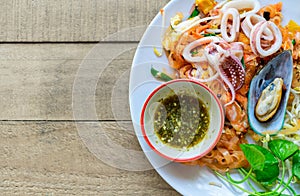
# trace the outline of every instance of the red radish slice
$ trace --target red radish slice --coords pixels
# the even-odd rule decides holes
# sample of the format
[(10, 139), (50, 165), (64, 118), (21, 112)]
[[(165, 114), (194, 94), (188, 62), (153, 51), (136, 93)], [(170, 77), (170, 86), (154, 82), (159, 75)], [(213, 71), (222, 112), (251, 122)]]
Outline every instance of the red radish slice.
[(234, 88), (236, 90), (240, 89), (244, 83), (245, 79), (245, 71), (240, 61), (236, 56), (232, 55), (229, 56), (224, 58), (224, 59), (220, 65), (220, 70), (223, 75), (226, 76)]

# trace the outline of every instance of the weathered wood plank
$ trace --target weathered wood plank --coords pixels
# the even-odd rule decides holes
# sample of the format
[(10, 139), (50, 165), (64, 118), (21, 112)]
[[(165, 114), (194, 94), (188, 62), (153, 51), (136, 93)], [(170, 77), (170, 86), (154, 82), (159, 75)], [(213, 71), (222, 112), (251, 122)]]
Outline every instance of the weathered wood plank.
[[(19, 195), (29, 194), (50, 195), (59, 195), (63, 194), (72, 195), (110, 195), (114, 194), (129, 195), (135, 194), (142, 195), (178, 195), (168, 184), (167, 185), (154, 170), (149, 170), (141, 172), (133, 171), (127, 171), (110, 166), (95, 157), (85, 146), (79, 136), (76, 126), (74, 122), (12, 122), (0, 122), (0, 132), (1, 136), (0, 145), (0, 191), (2, 195), (10, 195), (14, 194)], [(114, 123), (103, 123), (87, 123), (91, 127), (101, 126), (104, 133), (126, 149), (132, 149), (137, 151), (141, 151), (135, 136), (130, 122)]]
[[(89, 105), (95, 98), (95, 108), (86, 108), (89, 109), (96, 109), (97, 116), (88, 115), (79, 120), (130, 120), (128, 100), (128, 89), (129, 73), (131, 66), (136, 44), (101, 44), (96, 53), (92, 59), (85, 59), (83, 64), (83, 60), (96, 44), (21, 44), (17, 45), (7, 44), (2, 44), (0, 47), (0, 75), (1, 79), (0, 88), (0, 120), (73, 120), (72, 99), (76, 95), (84, 98), (83, 104)], [(77, 94), (73, 94), (74, 82), (77, 79), (85, 81), (82, 87), (84, 91)], [(117, 115), (112, 110), (112, 94), (116, 85), (118, 86), (118, 90), (113, 99), (123, 107), (118, 108)], [(81, 78), (77, 78), (77, 73), (81, 64), (86, 73), (81, 76)], [(85, 92), (93, 83), (98, 85), (89, 92)], [(100, 67), (103, 72), (98, 72)]]
[(46, 0), (32, 1), (34, 0), (10, 0), (12, 1), (0, 0), (0, 42), (62, 42), (85, 41), (99, 41), (119, 31), (130, 28), (140, 27), (131, 34), (121, 34), (111, 37), (115, 41), (135, 41), (139, 40), (143, 32), (152, 19), (158, 12), (160, 8), (166, 4), (169, 0), (134, 0), (130, 1), (126, 0), (67, 0), (69, 1), (54, 0), (50, 1)]

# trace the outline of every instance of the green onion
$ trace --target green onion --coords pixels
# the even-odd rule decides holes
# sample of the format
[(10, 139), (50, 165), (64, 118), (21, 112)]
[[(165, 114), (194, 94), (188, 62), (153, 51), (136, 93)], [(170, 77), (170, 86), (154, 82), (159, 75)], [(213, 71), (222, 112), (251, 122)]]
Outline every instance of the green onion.
[(296, 40), (294, 38), (292, 41), (293, 46), (294, 45), (296, 44)]
[(152, 67), (154, 66), (151, 66), (151, 74), (156, 78), (160, 79), (164, 81), (169, 81), (173, 80), (173, 78), (162, 72), (160, 72), (157, 70)]
[(203, 37), (215, 36), (218, 34), (212, 33), (208, 33), (203, 35), (205, 36)]
[(192, 51), (191, 54), (194, 55), (198, 54), (198, 51)]
[(189, 17), (188, 19), (193, 18), (199, 15), (200, 13), (197, 8), (197, 6), (196, 6), (192, 13)]
[(241, 62), (245, 70), (246, 67), (245, 64), (244, 57), (242, 57)]

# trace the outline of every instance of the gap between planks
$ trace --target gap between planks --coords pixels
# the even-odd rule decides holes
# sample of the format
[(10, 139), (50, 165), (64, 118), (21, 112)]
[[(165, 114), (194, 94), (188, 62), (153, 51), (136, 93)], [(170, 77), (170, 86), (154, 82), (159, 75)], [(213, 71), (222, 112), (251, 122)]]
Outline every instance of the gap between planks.
[(13, 41), (8, 42), (2, 41), (1, 44), (33, 44), (31, 45), (40, 44), (137, 44), (141, 41), (124, 41), (118, 40), (120, 41), (50, 41), (32, 42), (22, 42), (18, 41), (12, 42)]
[(119, 122), (127, 122), (129, 123), (133, 121), (129, 120), (124, 120), (120, 119), (122, 120), (0, 120), (0, 124), (2, 122), (10, 122), (15, 123), (20, 122), (33, 123), (38, 122), (53, 123), (51, 122), (58, 123), (76, 123), (86, 123), (84, 122), (91, 123), (101, 123)]

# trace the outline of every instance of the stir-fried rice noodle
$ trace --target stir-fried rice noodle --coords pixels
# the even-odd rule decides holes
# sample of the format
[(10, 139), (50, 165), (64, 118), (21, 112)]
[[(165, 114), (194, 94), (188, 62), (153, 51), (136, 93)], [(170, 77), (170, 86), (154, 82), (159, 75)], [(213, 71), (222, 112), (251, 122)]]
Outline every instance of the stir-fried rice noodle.
[[(248, 163), (239, 146), (242, 143), (246, 143), (245, 134), (250, 133), (254, 135), (250, 129), (247, 116), (247, 95), (251, 81), (255, 74), (275, 56), (283, 50), (291, 50), (295, 66), (295, 71), (299, 70), (295, 75), (292, 88), (283, 129), (278, 136), (286, 138), (295, 142), (300, 146), (300, 87), (300, 82), (300, 66), (297, 64), (300, 53), (300, 27), (296, 23), (292, 21), (286, 26), (281, 25), (282, 17), (282, 2), (261, 7), (258, 0), (238, 0), (232, 1), (226, 0), (218, 3), (211, 0), (205, 0), (211, 6), (202, 10), (201, 6), (196, 4), (194, 7), (199, 9), (200, 14), (189, 19), (181, 13), (177, 13), (171, 20), (171, 24), (169, 28), (165, 33), (162, 43), (167, 55), (170, 66), (178, 71), (179, 78), (188, 78), (197, 80), (205, 84), (214, 91), (224, 106), (226, 117), (225, 127), (221, 138), (215, 148), (207, 155), (198, 160), (186, 164), (206, 166), (219, 171), (226, 171), (233, 168), (246, 167)], [(235, 62), (235, 66), (239, 69), (239, 73), (226, 72), (227, 67), (226, 62)], [(233, 74), (237, 74), (242, 80), (235, 80)], [(200, 2), (203, 0), (198, 0), (195, 2)], [(236, 82), (241, 82), (239, 86)]]

